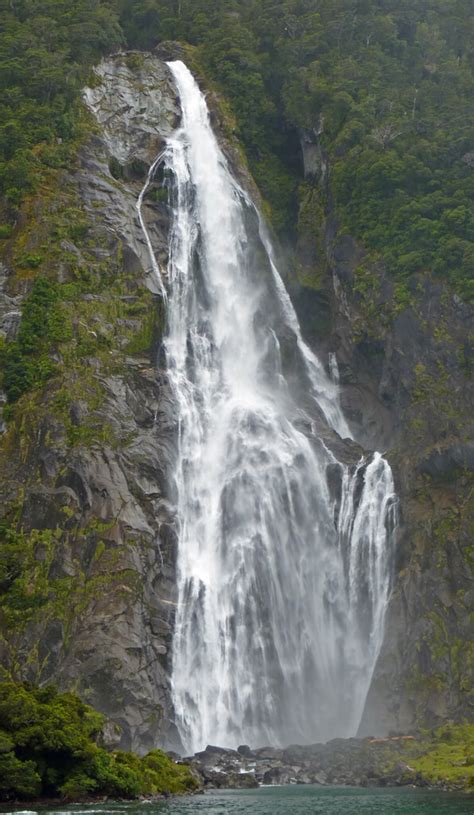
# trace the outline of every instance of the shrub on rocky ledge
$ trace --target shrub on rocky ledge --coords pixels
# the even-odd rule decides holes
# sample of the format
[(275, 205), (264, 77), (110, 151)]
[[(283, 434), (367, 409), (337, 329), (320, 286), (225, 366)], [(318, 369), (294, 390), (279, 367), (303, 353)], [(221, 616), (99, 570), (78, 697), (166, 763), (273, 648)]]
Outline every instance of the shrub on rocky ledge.
[(199, 785), (187, 767), (177, 765), (161, 750), (153, 750), (144, 758), (120, 751), (110, 753), (98, 746), (96, 741), (105, 719), (72, 693), (59, 693), (52, 687), (40, 689), (11, 682), (0, 683), (0, 800), (54, 797), (70, 799), (94, 795), (106, 795), (129, 798), (144, 794), (173, 793), (191, 791)]

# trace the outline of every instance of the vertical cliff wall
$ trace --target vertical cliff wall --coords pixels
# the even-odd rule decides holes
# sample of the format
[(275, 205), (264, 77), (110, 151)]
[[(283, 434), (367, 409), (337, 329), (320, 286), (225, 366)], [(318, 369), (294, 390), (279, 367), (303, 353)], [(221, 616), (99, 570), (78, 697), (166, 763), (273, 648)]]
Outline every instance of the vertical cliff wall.
[[(5, 674), (74, 689), (111, 719), (105, 737), (109, 742), (141, 751), (158, 743), (177, 744), (169, 689), (170, 649), (176, 599), (174, 498), (165, 474), (174, 455), (175, 411), (160, 349), (163, 316), (158, 285), (135, 206), (151, 164), (180, 118), (175, 91), (165, 64), (154, 56), (132, 52), (102, 62), (84, 96), (90, 115), (75, 165), (46, 179), (39, 196), (26, 202), (22, 218), (5, 248), (0, 276), (0, 332), (11, 341), (26, 327), (49, 348), (36, 364), (48, 367), (46, 385), (25, 392), (15, 404), (0, 442), (1, 533), (3, 542), (0, 658)], [(368, 448), (386, 449), (397, 479), (403, 522), (396, 567), (397, 578), (388, 613), (387, 631), (361, 727), (362, 733), (397, 731), (468, 715), (473, 653), (469, 648), (469, 610), (472, 606), (472, 430), (471, 353), (472, 312), (439, 281), (421, 275), (402, 286), (380, 265), (375, 267), (350, 235), (341, 234), (331, 210), (324, 212), (319, 204), (322, 185), (330, 191), (330, 168), (314, 135), (303, 137), (307, 192), (300, 214), (295, 258), (288, 263), (287, 276), (306, 340), (336, 356), (340, 368), (343, 407), (357, 438)], [(168, 215), (159, 178), (148, 188), (142, 209), (159, 264), (167, 265)], [(40, 277), (51, 282), (47, 293), (36, 285)], [(43, 319), (47, 336), (37, 327)]]
[[(19, 565), (5, 576), (0, 648), (4, 673), (41, 684), (50, 682), (75, 691), (112, 720), (104, 736), (110, 743), (141, 751), (164, 741), (174, 744), (169, 692), (169, 651), (175, 603), (175, 543), (169, 486), (165, 477), (175, 439), (174, 412), (165, 373), (160, 366), (161, 305), (156, 278), (136, 209), (137, 198), (146, 181), (148, 168), (177, 122), (179, 113), (167, 66), (149, 55), (127, 54), (102, 63), (84, 97), (91, 114), (87, 126), (90, 134), (80, 145), (75, 165), (58, 175), (30, 206), (6, 253), (3, 276), (2, 331), (14, 340), (22, 307), (24, 324), (34, 309), (42, 308), (42, 320), (51, 321), (51, 313), (39, 303), (37, 277), (45, 277), (54, 296), (54, 318), (63, 328), (51, 341), (52, 374), (44, 387), (25, 394), (14, 406), (14, 415), (0, 441), (3, 550)], [(160, 185), (151, 185), (142, 208), (160, 262), (167, 262), (167, 216)], [(38, 270), (27, 263), (33, 254), (40, 259)]]
[(376, 265), (355, 240), (341, 230), (330, 205), (324, 211), (319, 205), (322, 196), (331, 202), (331, 169), (317, 134), (302, 134), (302, 150), (305, 157), (306, 193), (300, 210), (293, 296), (307, 334), (336, 354), (341, 376), (342, 404), (357, 439), (385, 450), (394, 470), (401, 511), (401, 526), (397, 560), (397, 577), (388, 612), (385, 640), (369, 695), (360, 733), (406, 732), (422, 724), (435, 725), (449, 719), (459, 720), (471, 715), (474, 656), (471, 625), (474, 522), (474, 457), (472, 409), (473, 311), (443, 280), (423, 273), (409, 278), (393, 278), (380, 260)]

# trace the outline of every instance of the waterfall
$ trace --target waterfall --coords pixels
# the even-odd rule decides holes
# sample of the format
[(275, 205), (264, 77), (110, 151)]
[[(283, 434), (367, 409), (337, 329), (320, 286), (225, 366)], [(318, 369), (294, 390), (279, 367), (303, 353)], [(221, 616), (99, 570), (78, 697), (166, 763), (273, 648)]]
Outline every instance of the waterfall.
[(294, 309), (279, 275), (269, 238), (252, 202), (233, 177), (211, 129), (206, 102), (188, 69), (180, 61), (169, 63), (181, 99), (182, 125), (168, 141), (163, 158), (169, 178), (172, 218), (167, 286), (168, 325), (165, 346), (170, 381), (175, 395), (179, 434), (175, 479), (178, 527), (178, 600), (173, 647), (172, 690), (177, 724), (185, 751), (194, 752), (211, 743), (223, 746), (307, 743), (356, 734), (383, 634), (384, 613), (389, 593), (396, 504), (390, 465), (377, 453), (354, 461), (355, 444), (340, 440), (351, 436), (339, 405), (334, 358), (330, 374), (303, 341)]

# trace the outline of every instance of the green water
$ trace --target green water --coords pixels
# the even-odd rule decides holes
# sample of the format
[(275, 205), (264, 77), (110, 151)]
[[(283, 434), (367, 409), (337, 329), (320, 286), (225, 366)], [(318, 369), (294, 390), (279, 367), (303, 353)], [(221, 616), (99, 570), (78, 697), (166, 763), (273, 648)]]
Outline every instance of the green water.
[[(217, 791), (189, 797), (179, 797), (156, 803), (125, 804), (117, 803), (102, 805), (64, 807), (60, 809), (22, 810), (23, 815), (34, 815), (37, 811), (44, 815), (131, 815), (399, 815), (474, 815), (474, 796), (451, 793), (442, 793), (417, 789), (378, 789), (326, 788), (306, 786), (287, 786), (223, 792)], [(15, 815), (21, 815), (17, 809)]]

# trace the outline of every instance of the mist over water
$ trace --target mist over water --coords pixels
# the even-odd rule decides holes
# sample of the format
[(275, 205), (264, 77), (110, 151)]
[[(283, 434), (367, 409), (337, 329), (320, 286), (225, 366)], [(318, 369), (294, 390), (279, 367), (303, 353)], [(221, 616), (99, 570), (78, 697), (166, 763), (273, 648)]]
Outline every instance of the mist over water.
[(331, 377), (302, 339), (295, 312), (276, 267), (270, 243), (255, 207), (234, 179), (211, 128), (205, 98), (182, 61), (168, 64), (177, 84), (183, 115), (181, 127), (168, 142), (163, 159), (171, 178), (172, 219), (168, 276), (168, 329), (164, 346), (179, 419), (179, 447), (175, 473), (179, 535), (178, 562), (178, 600), (173, 649), (172, 688), (177, 724), (185, 752), (195, 752), (211, 742), (223, 746), (307, 743), (356, 734), (383, 635), (384, 615), (390, 588), (396, 505), (391, 468), (378, 452), (354, 462), (354, 447), (340, 442), (351, 434), (339, 407), (336, 358), (330, 362)]

